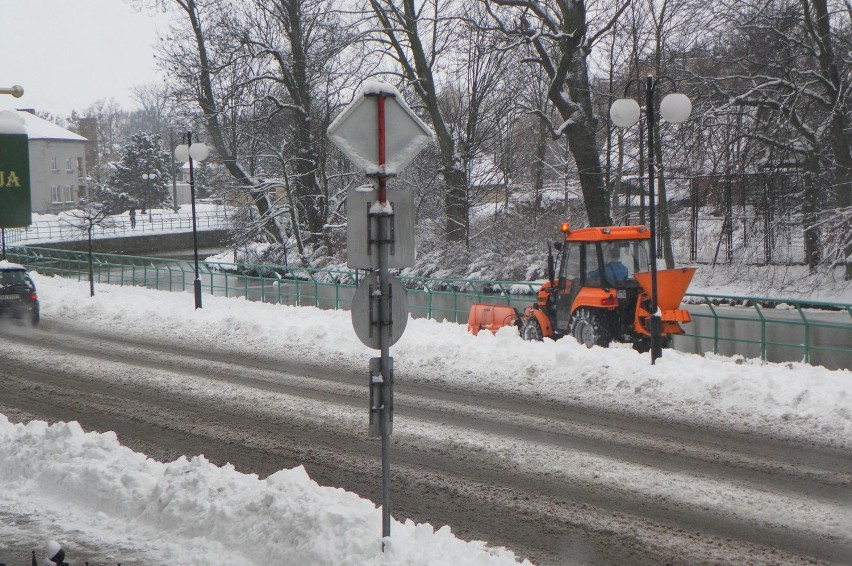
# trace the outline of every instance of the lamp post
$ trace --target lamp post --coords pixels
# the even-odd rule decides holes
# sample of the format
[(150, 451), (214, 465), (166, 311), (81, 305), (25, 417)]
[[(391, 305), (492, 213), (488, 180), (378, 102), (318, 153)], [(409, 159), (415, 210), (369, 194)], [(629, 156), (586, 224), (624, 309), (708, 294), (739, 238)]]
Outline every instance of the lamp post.
[[(658, 306), (656, 252), (656, 218), (654, 129), (655, 125), (655, 101), (656, 89), (662, 79), (670, 80), (676, 92), (678, 86), (674, 80), (666, 76), (655, 78), (649, 75), (644, 83), (637, 79), (631, 79), (625, 86), (624, 97), (613, 102), (610, 109), (610, 117), (617, 126), (624, 128), (630, 127), (638, 122), (641, 112), (639, 103), (634, 99), (626, 97), (630, 86), (635, 83), (639, 91), (645, 96), (647, 130), (650, 232), (651, 298), (650, 334), (651, 338), (651, 363), (662, 356), (661, 333), (661, 320)], [(660, 104), (660, 113), (665, 120), (672, 123), (681, 123), (687, 120), (691, 112), (691, 101), (684, 93), (672, 92), (664, 97)]]
[(187, 144), (182, 144), (177, 146), (174, 151), (175, 159), (181, 163), (189, 161), (190, 177), (191, 205), (195, 275), (194, 285), (195, 303), (196, 309), (202, 308), (201, 289), (201, 282), (199, 274), (198, 249), (198, 245), (196, 219), (196, 211), (193, 162), (197, 161), (201, 162), (208, 157), (209, 149), (207, 145), (203, 143), (192, 144), (192, 132), (187, 132), (186, 136)]
[(151, 192), (150, 185), (151, 181), (157, 178), (157, 174), (153, 172), (151, 173), (143, 173), (142, 177), (146, 182), (146, 186), (145, 203), (149, 218), (149, 223), (153, 223), (151, 212), (150, 200)]

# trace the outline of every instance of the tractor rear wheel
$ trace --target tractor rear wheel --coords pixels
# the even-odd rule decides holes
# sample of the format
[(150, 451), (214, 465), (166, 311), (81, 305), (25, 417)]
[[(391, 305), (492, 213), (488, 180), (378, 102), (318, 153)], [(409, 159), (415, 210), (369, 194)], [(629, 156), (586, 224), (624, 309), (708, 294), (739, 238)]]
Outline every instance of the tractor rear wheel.
[(521, 332), (521, 336), (524, 340), (531, 341), (542, 341), (543, 335), (540, 324), (534, 316), (528, 319), (523, 325)]
[(604, 348), (608, 347), (612, 339), (611, 332), (604, 313), (597, 310), (585, 308), (581, 308), (576, 311), (571, 319), (571, 332), (577, 341), (589, 348), (596, 345)]

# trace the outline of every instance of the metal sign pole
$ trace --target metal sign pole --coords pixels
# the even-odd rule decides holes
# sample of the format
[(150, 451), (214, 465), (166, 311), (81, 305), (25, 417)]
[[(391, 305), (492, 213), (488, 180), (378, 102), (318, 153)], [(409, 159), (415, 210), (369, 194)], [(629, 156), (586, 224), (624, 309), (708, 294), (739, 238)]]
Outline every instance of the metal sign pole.
[(379, 165), (378, 184), (379, 210), (377, 214), (378, 232), (380, 299), (380, 347), (382, 384), (381, 389), (382, 485), (383, 508), (382, 513), (382, 537), (389, 537), (391, 521), (390, 504), (390, 446), (392, 395), (392, 376), (389, 352), (390, 338), (390, 326), (392, 322), (390, 303), (391, 297), (388, 272), (390, 231), (389, 226), (392, 213), (388, 211), (385, 166), (386, 161), (385, 150), (385, 95), (380, 93), (377, 97), (378, 113), (378, 157)]
[(381, 356), (369, 359), (369, 435), (382, 438), (382, 506), (383, 538), (389, 537), (391, 529), (390, 482), (390, 438), (393, 422), (393, 360), (388, 349), (401, 337), (408, 320), (408, 306), (405, 291), (398, 280), (387, 271), (391, 268), (409, 267), (414, 264), (414, 238), (413, 197), (410, 192), (387, 189), (387, 178), (399, 173), (434, 136), (430, 129), (412, 112), (395, 88), (387, 84), (370, 81), (365, 83), (361, 93), (327, 129), (329, 138), (345, 155), (362, 168), (366, 175), (374, 179), (374, 186), (354, 187), (347, 192), (347, 265), (352, 268), (370, 270), (359, 284), (352, 299), (352, 322), (356, 335), (367, 347), (380, 350)]

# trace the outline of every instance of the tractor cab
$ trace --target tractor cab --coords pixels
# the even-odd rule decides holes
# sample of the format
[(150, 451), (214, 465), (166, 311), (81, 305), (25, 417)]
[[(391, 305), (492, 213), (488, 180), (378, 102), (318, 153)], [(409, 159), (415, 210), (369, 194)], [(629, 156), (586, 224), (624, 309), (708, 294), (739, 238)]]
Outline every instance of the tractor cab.
[(603, 309), (609, 312), (608, 318), (619, 319), (613, 326), (622, 328), (631, 315), (628, 305), (634, 304), (643, 291), (634, 274), (648, 271), (650, 267), (650, 255), (649, 250), (650, 232), (645, 226), (620, 226), (584, 228), (572, 230), (566, 222), (560, 227), (565, 239), (556, 243), (557, 256), (550, 251), (548, 257), (549, 281), (539, 290), (538, 307), (546, 312), (552, 324), (550, 331), (557, 336), (573, 333), (573, 316), (578, 309)]
[(598, 288), (639, 288), (634, 274), (650, 270), (650, 257), (648, 239), (643, 240), (619, 240), (590, 242), (572, 241), (558, 244), (560, 268), (556, 278), (561, 281), (566, 280), (579, 281), (582, 286)]

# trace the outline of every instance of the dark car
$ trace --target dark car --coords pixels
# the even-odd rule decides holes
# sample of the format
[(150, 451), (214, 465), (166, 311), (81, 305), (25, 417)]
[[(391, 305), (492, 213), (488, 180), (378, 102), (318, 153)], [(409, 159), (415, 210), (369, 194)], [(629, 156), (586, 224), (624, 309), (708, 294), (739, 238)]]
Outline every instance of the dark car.
[(4, 318), (11, 317), (30, 321), (33, 325), (38, 324), (40, 318), (39, 303), (35, 285), (25, 267), (7, 262), (0, 262), (0, 317)]

